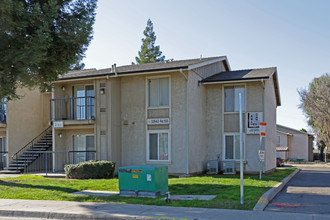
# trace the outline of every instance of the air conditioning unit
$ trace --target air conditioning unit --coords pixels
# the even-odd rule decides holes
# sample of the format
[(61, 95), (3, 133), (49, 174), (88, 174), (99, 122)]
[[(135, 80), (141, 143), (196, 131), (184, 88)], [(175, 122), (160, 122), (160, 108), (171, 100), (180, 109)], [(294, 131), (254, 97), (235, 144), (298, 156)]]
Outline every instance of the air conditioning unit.
[(208, 161), (207, 162), (207, 174), (218, 174), (219, 170), (219, 161), (217, 160), (210, 160)]
[(236, 174), (235, 163), (235, 161), (223, 161), (223, 174)]

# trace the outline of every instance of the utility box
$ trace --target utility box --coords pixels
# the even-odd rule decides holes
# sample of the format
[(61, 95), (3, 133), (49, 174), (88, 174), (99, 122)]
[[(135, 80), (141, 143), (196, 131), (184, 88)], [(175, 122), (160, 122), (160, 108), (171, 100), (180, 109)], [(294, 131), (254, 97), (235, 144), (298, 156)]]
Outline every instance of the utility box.
[(136, 166), (120, 167), (118, 170), (119, 186), (120, 194), (121, 196), (154, 197), (165, 194), (168, 190), (168, 167), (161, 165), (139, 165), (141, 166)]
[(207, 174), (218, 174), (219, 170), (219, 161), (217, 160), (210, 160), (208, 161), (207, 162)]

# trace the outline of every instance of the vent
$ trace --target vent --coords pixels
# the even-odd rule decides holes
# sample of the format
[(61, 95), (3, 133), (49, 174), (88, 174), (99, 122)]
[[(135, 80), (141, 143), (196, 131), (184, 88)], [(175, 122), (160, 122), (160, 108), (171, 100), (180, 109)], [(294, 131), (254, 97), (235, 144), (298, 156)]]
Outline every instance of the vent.
[(100, 131), (100, 135), (106, 135), (106, 131), (102, 130)]
[(207, 163), (207, 174), (218, 174), (219, 168), (219, 162), (216, 160), (209, 160)]
[(223, 174), (236, 174), (235, 163), (235, 161), (223, 161)]
[(100, 83), (100, 87), (105, 87), (105, 83)]
[(100, 108), (100, 112), (106, 112), (106, 108)]

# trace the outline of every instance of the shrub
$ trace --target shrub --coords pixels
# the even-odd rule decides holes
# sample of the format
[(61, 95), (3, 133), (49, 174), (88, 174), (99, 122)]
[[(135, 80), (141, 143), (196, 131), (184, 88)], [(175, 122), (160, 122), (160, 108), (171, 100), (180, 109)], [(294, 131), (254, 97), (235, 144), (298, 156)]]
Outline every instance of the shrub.
[(82, 162), (78, 164), (66, 164), (64, 168), (66, 175), (67, 178), (76, 179), (98, 179), (109, 178), (113, 178), (115, 167), (115, 163), (110, 161), (96, 161), (90, 160), (92, 161)]

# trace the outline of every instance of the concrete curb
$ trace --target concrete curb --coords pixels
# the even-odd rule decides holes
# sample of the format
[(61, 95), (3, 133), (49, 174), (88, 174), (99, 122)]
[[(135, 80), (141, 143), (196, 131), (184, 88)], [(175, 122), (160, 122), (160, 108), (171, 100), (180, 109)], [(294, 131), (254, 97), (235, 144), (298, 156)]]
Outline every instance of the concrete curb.
[(141, 216), (136, 216), (126, 215), (122, 214), (117, 216), (116, 215), (106, 214), (102, 215), (84, 214), (61, 213), (51, 212), (26, 211), (12, 210), (0, 210), (0, 216), (3, 217), (12, 217), (25, 218), (23, 217), (30, 218), (34, 218), (53, 219), (57, 219), (88, 220), (122, 220), (151, 219), (153, 218)]
[(253, 209), (253, 211), (263, 211), (269, 203), (283, 188), (300, 170), (301, 169), (296, 169), (295, 171), (286, 177), (279, 183), (262, 195)]

